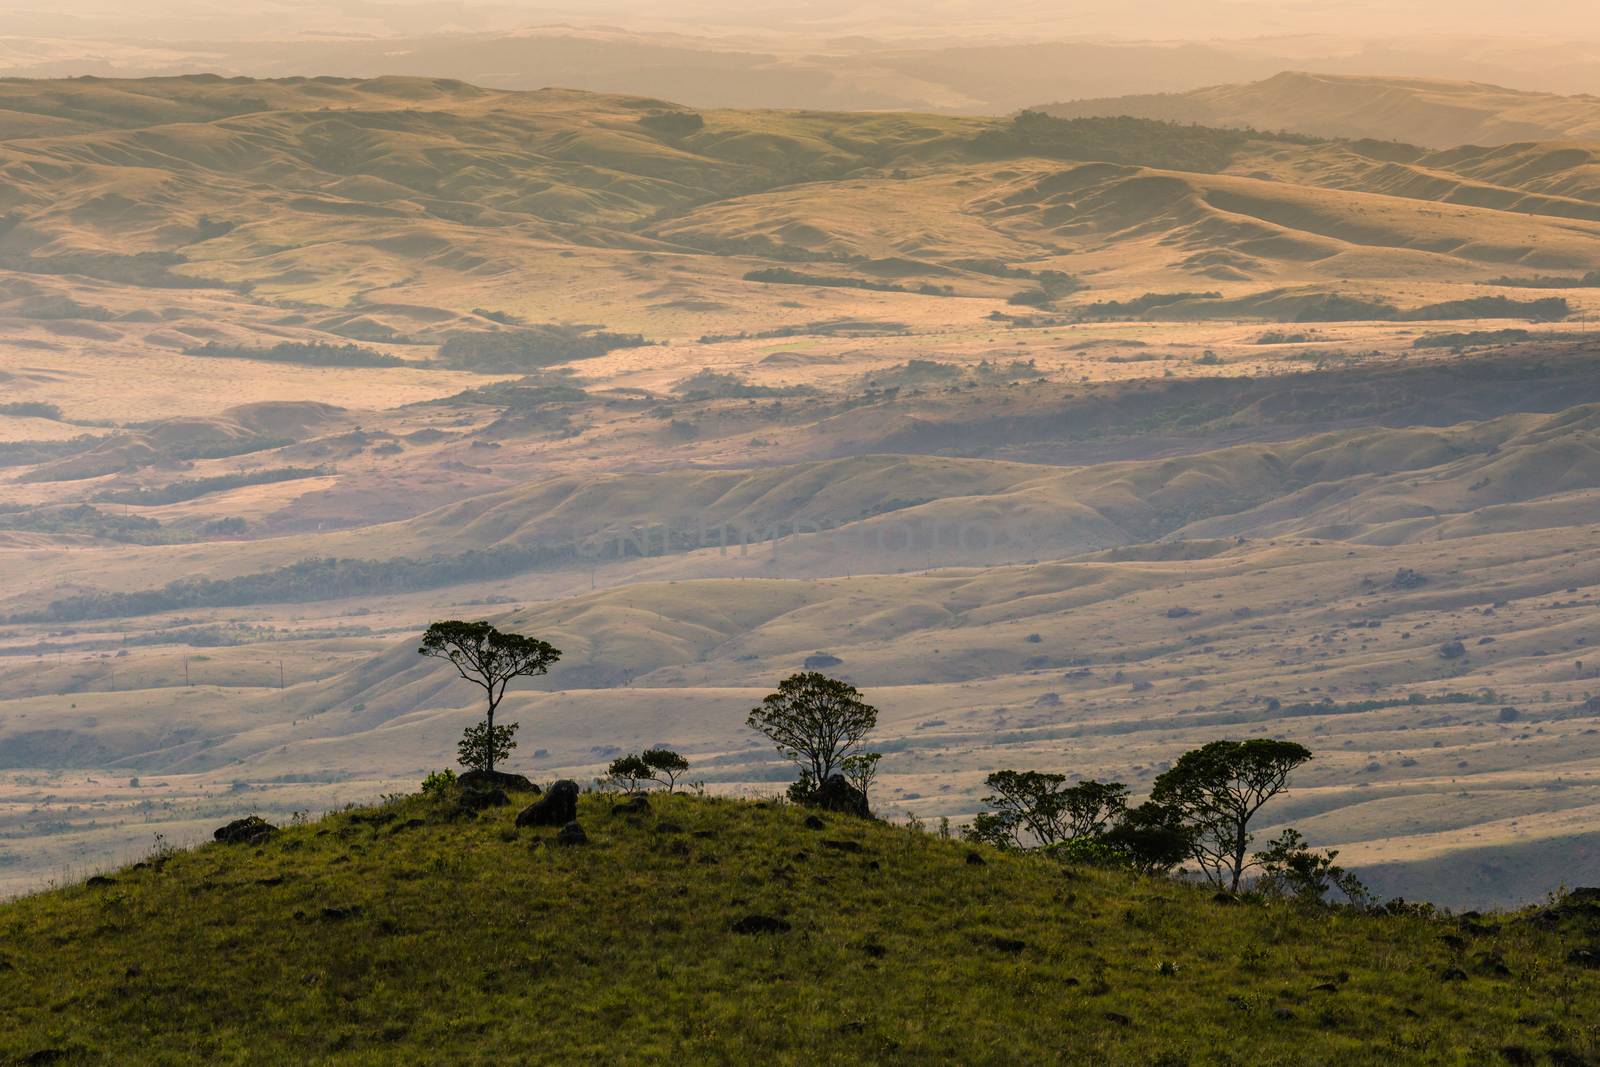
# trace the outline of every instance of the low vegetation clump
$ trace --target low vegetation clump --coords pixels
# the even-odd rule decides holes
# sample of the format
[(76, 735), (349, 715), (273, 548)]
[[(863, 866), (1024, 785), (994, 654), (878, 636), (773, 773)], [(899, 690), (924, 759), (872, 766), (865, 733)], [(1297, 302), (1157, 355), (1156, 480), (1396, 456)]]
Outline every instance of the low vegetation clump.
[(715, 399), (741, 399), (801, 396), (813, 394), (816, 390), (802, 386), (765, 386), (753, 384), (736, 374), (718, 372), (708, 369), (703, 369), (673, 385), (672, 392), (685, 400), (696, 401)]
[(467, 390), (428, 403), (439, 406), (457, 406), (465, 404), (477, 404), (500, 407), (509, 412), (525, 412), (558, 404), (583, 402), (590, 399), (590, 395), (567, 373), (556, 371), (543, 371), (512, 381), (497, 382)]

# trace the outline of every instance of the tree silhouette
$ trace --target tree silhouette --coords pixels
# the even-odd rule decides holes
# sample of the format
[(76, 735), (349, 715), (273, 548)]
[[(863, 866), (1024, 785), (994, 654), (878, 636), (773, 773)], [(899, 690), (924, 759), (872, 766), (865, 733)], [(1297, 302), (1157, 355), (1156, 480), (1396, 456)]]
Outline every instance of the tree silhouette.
[(768, 736), (783, 754), (802, 768), (802, 782), (814, 789), (844, 770), (844, 761), (858, 749), (877, 722), (877, 709), (861, 700), (859, 690), (848, 684), (814, 671), (791, 675), (748, 716), (747, 725)]
[(1290, 772), (1313, 757), (1311, 751), (1294, 742), (1266, 739), (1243, 741), (1218, 740), (1187, 753), (1155, 781), (1150, 800), (1178, 811), (1192, 830), (1191, 853), (1209, 879), (1220, 887), (1237, 893), (1244, 872), (1255, 863), (1246, 856), (1251, 839), (1247, 824), (1266, 802), (1283, 790)]
[(516, 725), (497, 727), (493, 720), (510, 681), (519, 677), (543, 675), (562, 653), (544, 641), (522, 635), (502, 632), (486, 621), (468, 622), (453, 620), (434, 623), (427, 629), (418, 652), (423, 655), (448, 660), (463, 678), (484, 688), (488, 706), (484, 722), (465, 731), (461, 745), (461, 764), (493, 773), (496, 761), (504, 757), (515, 744), (511, 737)]

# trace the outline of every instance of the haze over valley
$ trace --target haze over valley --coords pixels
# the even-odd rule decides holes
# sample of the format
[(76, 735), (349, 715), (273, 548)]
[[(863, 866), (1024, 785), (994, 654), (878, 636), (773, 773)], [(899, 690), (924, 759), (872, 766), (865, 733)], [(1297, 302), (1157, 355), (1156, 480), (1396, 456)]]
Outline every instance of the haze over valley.
[(971, 10), (925, 34), (890, 8), (862, 27), (847, 10), (741, 27), (730, 10), (679, 22), (500, 8), (384, 22), (337, 4), (279, 40), (235, 11), (135, 35), (113, 10), (82, 4), (56, 32), (23, 10), (0, 16), (11, 71), (0, 92), (0, 894), (16, 894), (196, 837), (242, 812), (287, 819), (409, 787), (445, 761), (480, 710), (448, 665), (416, 656), (417, 636), (436, 618), (489, 619), (562, 648), (560, 666), (506, 698), (524, 733), (518, 771), (591, 781), (624, 749), (671, 746), (716, 795), (774, 796), (789, 770), (743, 721), (777, 677), (819, 668), (860, 688), (881, 710), (876, 806), (892, 819), (968, 821), (995, 767), (1038, 767), (1148, 789), (1181, 753), (1220, 736), (1290, 738), (1316, 752), (1263, 832), (1294, 824), (1386, 894), (1467, 907), (1522, 904), (1594, 870), (1600, 841), (1600, 659), (1592, 649), (1600, 575), (1600, 385), (1592, 320), (1600, 308), (1600, 111), (1589, 44), (1414, 36), (1383, 54), (1349, 44), (1405, 11), (1353, 21), (1344, 36), (1292, 9), (1262, 37), (1133, 42), (1110, 20), (1066, 34), (1043, 9), (1004, 33)]

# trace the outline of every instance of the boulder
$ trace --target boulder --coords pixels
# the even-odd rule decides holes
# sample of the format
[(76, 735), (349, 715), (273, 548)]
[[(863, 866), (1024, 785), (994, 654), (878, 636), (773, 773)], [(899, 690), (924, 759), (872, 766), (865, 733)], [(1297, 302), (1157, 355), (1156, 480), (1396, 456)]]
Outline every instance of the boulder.
[(635, 793), (625, 802), (614, 805), (611, 810), (611, 815), (636, 815), (648, 813), (650, 809), (649, 799), (643, 793)]
[(782, 919), (753, 913), (736, 921), (730, 926), (733, 933), (748, 935), (785, 933), (792, 929), (791, 924)]
[(571, 780), (560, 780), (553, 784), (540, 800), (526, 808), (517, 816), (516, 823), (517, 827), (549, 826), (562, 827), (575, 821), (577, 816), (577, 801), (580, 791), (577, 783)]
[(812, 799), (812, 805), (823, 810), (869, 818), (871, 815), (865, 794), (853, 786), (841, 775), (829, 776), (816, 790)]
[(575, 821), (568, 821), (558, 832), (555, 839), (556, 843), (562, 845), (582, 845), (588, 843), (588, 838), (586, 833), (579, 823)]
[(506, 791), (496, 788), (489, 789), (469, 789), (461, 791), (458, 801), (459, 807), (466, 811), (478, 812), (488, 808), (505, 806), (511, 803)]
[(264, 841), (277, 832), (279, 829), (258, 816), (252, 815), (232, 822), (215, 830), (213, 836), (216, 841), (227, 844), (256, 844)]
[(507, 793), (518, 792), (540, 794), (540, 788), (524, 776), (499, 771), (471, 770), (460, 775), (457, 779), (457, 784), (462, 790), (485, 791), (500, 790)]

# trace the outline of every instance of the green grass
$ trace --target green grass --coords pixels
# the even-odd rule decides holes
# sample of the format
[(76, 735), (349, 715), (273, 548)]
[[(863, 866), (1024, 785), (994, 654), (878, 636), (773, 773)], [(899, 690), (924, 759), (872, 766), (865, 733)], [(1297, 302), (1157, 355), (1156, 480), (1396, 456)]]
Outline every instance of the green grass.
[[(1482, 1063), (1499, 1061), (1506, 1046), (1592, 1057), (1600, 973), (1564, 963), (1572, 939), (1502, 915), (1484, 928), (1414, 917), (1358, 916), (1278, 904), (1219, 904), (1203, 889), (982, 850), (983, 865), (967, 863), (968, 846), (908, 829), (830, 816), (823, 830), (805, 829), (804, 813), (783, 805), (656, 795), (649, 815), (614, 816), (607, 797), (584, 796), (580, 813), (591, 844), (561, 848), (549, 830), (515, 830), (515, 805), (463, 822), (421, 797), (289, 828), (261, 847), (208, 845), (117, 873), (111, 885), (65, 887), (0, 906), (0, 1063), (60, 1061), (122, 1063), (330, 1062), (334, 1063), (681, 1062), (704, 1063)], [(730, 925), (751, 913), (784, 918), (788, 933), (741, 936)], [(1466, 971), (1465, 980), (1441, 980), (1451, 966)]]

